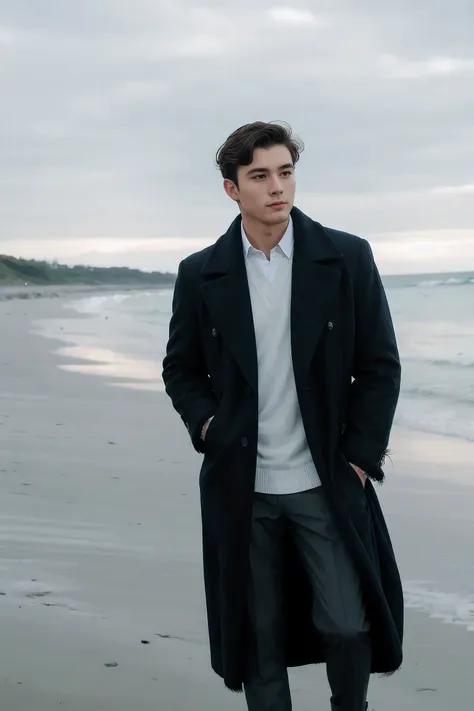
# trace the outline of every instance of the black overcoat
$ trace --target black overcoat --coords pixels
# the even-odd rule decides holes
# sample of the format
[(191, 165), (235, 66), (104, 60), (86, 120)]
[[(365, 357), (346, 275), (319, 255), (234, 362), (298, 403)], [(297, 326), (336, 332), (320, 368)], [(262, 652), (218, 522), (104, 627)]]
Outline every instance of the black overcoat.
[[(384, 480), (383, 465), (399, 393), (401, 368), (391, 317), (381, 280), (367, 240), (325, 227), (293, 208), (294, 244), (291, 304), (291, 348), (297, 393), (309, 447), (329, 502), (361, 575), (370, 622), (373, 648), (372, 672), (391, 673), (402, 664), (403, 594), (395, 556), (373, 483)], [(258, 375), (255, 336), (241, 237), (241, 216), (214, 245), (183, 260), (178, 270), (163, 377), (167, 393), (186, 426), (196, 450), (204, 455), (199, 481), (201, 498), (204, 575), (212, 667), (230, 689), (240, 691), (244, 680), (249, 627), (247, 606), (248, 550), (256, 464), (258, 425)], [(324, 645), (312, 626), (310, 588), (295, 550), (289, 538), (282, 552), (286, 567), (284, 616), (287, 666), (324, 662)], [(365, 490), (349, 462), (359, 465), (369, 476)], [(213, 415), (205, 444), (201, 439), (202, 426)]]

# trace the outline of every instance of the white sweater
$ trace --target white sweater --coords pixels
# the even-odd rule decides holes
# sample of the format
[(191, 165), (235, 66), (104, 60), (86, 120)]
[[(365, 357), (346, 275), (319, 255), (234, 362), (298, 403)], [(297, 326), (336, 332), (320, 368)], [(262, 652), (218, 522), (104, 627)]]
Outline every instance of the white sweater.
[(242, 236), (247, 274), (251, 300), (258, 356), (258, 391), (259, 413), (257, 459), (255, 491), (268, 494), (291, 494), (315, 488), (321, 484), (309, 450), (300, 412), (294, 377), (291, 349), (290, 316), (293, 243), (293, 228), (290, 220), (290, 226), (280, 243), (271, 252), (269, 261), (263, 253), (252, 248), (242, 228)]

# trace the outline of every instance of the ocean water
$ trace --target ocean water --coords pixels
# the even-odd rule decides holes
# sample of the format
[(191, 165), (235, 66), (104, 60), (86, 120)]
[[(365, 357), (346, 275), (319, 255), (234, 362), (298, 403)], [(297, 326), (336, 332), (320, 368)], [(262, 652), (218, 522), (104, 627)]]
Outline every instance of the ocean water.
[[(402, 390), (395, 423), (408, 430), (449, 436), (465, 441), (464, 447), (474, 440), (474, 272), (461, 274), (419, 275), (383, 278), (394, 321), (403, 367)], [(430, 486), (429, 482), (411, 486), (397, 483), (392, 506), (399, 512), (393, 522), (399, 527), (398, 538), (408, 574), (404, 584), (407, 607), (424, 611), (433, 617), (474, 631), (474, 559), (471, 552), (474, 539), (474, 465), (471, 485), (467, 489), (451, 492), (449, 482), (444, 482), (445, 489)], [(61, 342), (58, 352), (64, 369), (108, 377), (111, 386), (162, 390), (161, 365), (167, 339), (172, 295), (172, 290), (89, 296), (65, 303), (62, 317), (35, 323), (36, 332)], [(413, 497), (420, 503), (413, 511)], [(438, 535), (442, 545), (433, 543)]]
[[(384, 280), (395, 326), (403, 367), (402, 390), (395, 424), (422, 431), (453, 436), (474, 441), (474, 273), (388, 277)], [(89, 318), (70, 322), (65, 326), (64, 319), (40, 325), (40, 330), (68, 342), (61, 354), (84, 360), (83, 364), (68, 365), (66, 358), (64, 367), (115, 377), (114, 384), (161, 389), (161, 361), (164, 354), (171, 308), (172, 290), (149, 292), (129, 292), (125, 294), (91, 296), (71, 302), (66, 307)]]
[(430, 277), (405, 277), (385, 279), (386, 288), (394, 322), (403, 366), (402, 388), (396, 423), (413, 429), (458, 437), (474, 442), (474, 272), (458, 275), (449, 274)]

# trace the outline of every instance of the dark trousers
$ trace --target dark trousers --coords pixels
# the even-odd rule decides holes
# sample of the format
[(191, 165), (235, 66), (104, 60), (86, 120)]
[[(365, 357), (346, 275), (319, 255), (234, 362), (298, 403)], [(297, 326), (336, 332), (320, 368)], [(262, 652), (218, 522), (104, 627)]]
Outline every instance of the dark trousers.
[(249, 711), (291, 711), (292, 706), (286, 666), (282, 646), (279, 534), (282, 520), (286, 519), (312, 587), (313, 597), (312, 617), (314, 626), (323, 636), (327, 646), (326, 669), (332, 694), (331, 711), (365, 711), (371, 664), (371, 648), (359, 577), (335, 525), (322, 487), (305, 492), (287, 495), (255, 494), (250, 551), (251, 579), (249, 593), (249, 603), (254, 645), (250, 655), (250, 671), (244, 687)]

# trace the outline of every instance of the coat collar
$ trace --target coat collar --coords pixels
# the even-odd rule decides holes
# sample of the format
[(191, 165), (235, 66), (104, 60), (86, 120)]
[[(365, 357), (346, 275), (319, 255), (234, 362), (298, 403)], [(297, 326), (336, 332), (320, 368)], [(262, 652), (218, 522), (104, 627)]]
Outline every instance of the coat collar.
[[(312, 220), (297, 208), (293, 208), (291, 213), (294, 229), (294, 246), (292, 280), (291, 329), (292, 354), (296, 380), (301, 379), (301, 386), (305, 386), (304, 380), (308, 375), (312, 357), (339, 286), (341, 253), (323, 226)], [(251, 303), (242, 244), (241, 217), (237, 216), (227, 232), (213, 246), (202, 268), (203, 281), (201, 285), (202, 295), (214, 322), (213, 327), (219, 332), (235, 359), (245, 379), (256, 390), (258, 386), (257, 354)]]
[[(325, 263), (336, 262), (342, 259), (342, 255), (324, 227), (310, 218), (297, 208), (292, 208), (291, 215), (293, 225), (295, 254), (310, 261)], [(237, 265), (238, 250), (242, 254), (242, 220), (240, 214), (232, 223), (226, 233), (219, 238), (212, 248), (208, 258), (201, 269), (204, 276), (215, 276), (233, 271)]]

